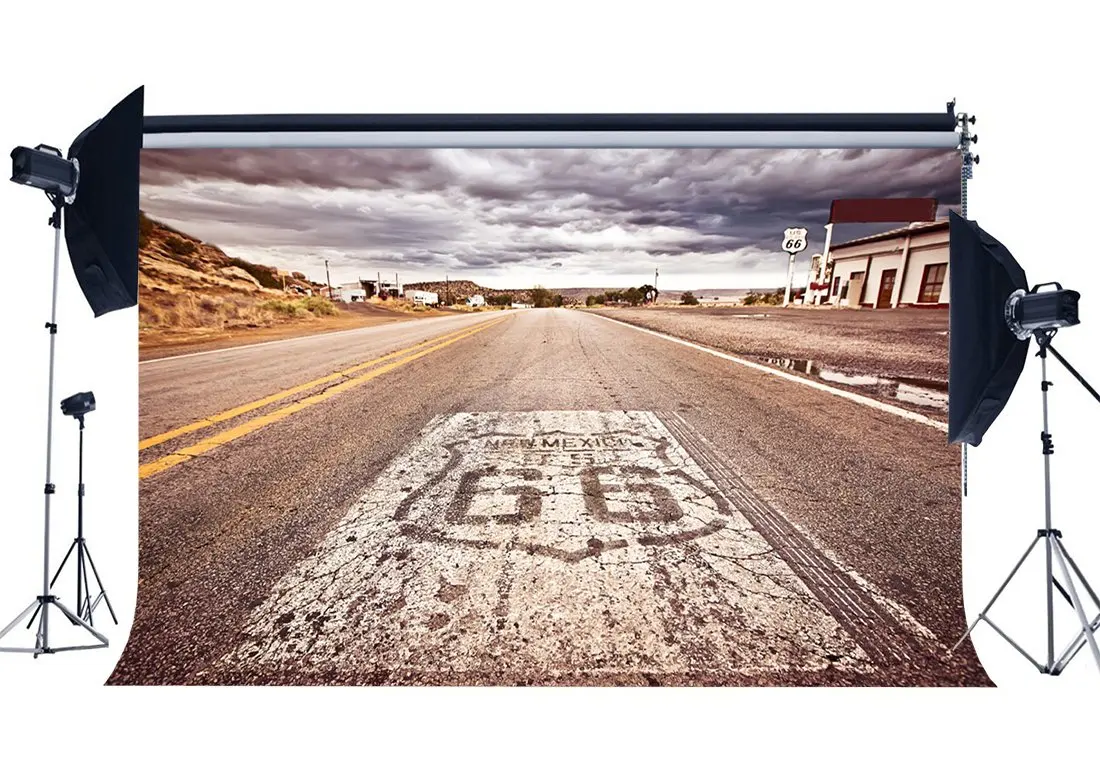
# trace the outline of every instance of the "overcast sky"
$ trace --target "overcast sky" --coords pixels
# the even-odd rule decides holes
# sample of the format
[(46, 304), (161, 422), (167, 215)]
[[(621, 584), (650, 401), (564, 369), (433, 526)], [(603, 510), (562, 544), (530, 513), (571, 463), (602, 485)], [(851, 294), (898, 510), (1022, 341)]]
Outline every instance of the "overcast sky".
[[(652, 282), (655, 267), (659, 268), (661, 289), (746, 288), (781, 287), (786, 280), (787, 256), (778, 252), (783, 230), (790, 225), (809, 228), (809, 250), (797, 258), (796, 286), (804, 283), (810, 255), (821, 251), (831, 200), (844, 197), (937, 197), (941, 216), (959, 203), (959, 156), (950, 150), (651, 150), (598, 150), (251, 149), (245, 150), (143, 150), (140, 205), (148, 215), (247, 260), (302, 272), (322, 283), (328, 258), (334, 283), (399, 274), (401, 281), (468, 278), (488, 287), (619, 287)], [(833, 241), (837, 242), (895, 226), (837, 225)]]

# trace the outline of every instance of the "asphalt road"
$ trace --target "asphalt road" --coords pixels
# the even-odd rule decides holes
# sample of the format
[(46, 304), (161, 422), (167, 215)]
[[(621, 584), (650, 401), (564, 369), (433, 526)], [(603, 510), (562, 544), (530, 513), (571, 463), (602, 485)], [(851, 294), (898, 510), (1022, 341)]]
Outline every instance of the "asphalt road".
[(110, 684), (730, 684), (989, 685), (969, 643), (951, 658), (945, 651), (965, 629), (961, 594), (959, 460), (943, 431), (584, 312), (552, 309), (439, 318), (145, 363), (141, 366), (140, 575), (136, 621)]

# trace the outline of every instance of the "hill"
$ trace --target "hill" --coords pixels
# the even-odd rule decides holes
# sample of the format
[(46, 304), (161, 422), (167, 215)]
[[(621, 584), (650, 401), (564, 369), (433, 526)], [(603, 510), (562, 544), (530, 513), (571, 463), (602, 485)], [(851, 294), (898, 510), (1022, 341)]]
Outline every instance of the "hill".
[(421, 290), (438, 293), (441, 301), (447, 303), (463, 303), (467, 297), (478, 294), (483, 295), (488, 301), (493, 296), (501, 297), (506, 295), (515, 303), (532, 303), (530, 289), (496, 289), (481, 286), (470, 280), (451, 280), (449, 281), (427, 281), (407, 283), (403, 286), (404, 290)]
[(139, 322), (141, 330), (213, 328), (223, 329), (238, 326), (262, 326), (304, 315), (331, 315), (335, 310), (331, 304), (321, 299), (304, 297), (319, 291), (319, 284), (309, 282), (301, 273), (281, 273), (276, 268), (257, 264), (228, 256), (219, 248), (150, 218), (141, 212), (139, 228)]

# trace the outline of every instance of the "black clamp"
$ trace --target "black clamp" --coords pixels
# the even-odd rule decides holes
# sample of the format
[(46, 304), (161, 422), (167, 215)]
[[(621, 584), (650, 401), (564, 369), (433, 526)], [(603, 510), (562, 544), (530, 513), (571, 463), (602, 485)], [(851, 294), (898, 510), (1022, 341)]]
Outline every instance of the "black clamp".
[(1041, 383), (1041, 388), (1044, 393), (1046, 391), (1055, 384), (1051, 381), (1043, 380)]
[(51, 483), (45, 484), (44, 492), (47, 496), (56, 493), (56, 489), (55, 484)]
[(1062, 535), (1061, 531), (1056, 529), (1039, 529), (1037, 532), (1039, 538), (1045, 538), (1051, 536), (1061, 539)]
[(49, 330), (50, 334), (56, 334), (58, 327), (56, 323), (48, 322), (45, 324), (45, 328)]
[(1049, 455), (1053, 454), (1054, 450), (1053, 451), (1052, 436), (1048, 433), (1044, 432), (1040, 434), (1043, 445), (1043, 455)]

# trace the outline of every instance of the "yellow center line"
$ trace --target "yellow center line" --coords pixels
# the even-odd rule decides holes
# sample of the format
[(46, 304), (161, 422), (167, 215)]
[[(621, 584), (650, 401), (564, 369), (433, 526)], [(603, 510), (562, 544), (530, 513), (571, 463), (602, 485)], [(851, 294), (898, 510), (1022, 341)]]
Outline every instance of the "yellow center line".
[(353, 374), (417, 350), (435, 342), (448, 339), (471, 329), (467, 326), (451, 332), (425, 340), (413, 346), (402, 349), (276, 393), (179, 427), (143, 440), (139, 444), (139, 451), (158, 445), (183, 435), (197, 431), (234, 418), (326, 383), (334, 382)]
[(267, 426), (369, 381), (422, 357), (475, 334), (503, 320), (494, 319), (482, 325), (430, 346), (396, 361), (330, 387), (319, 393), (297, 401), (219, 433), (139, 467), (139, 480), (149, 477), (195, 457), (205, 454), (218, 447)]

